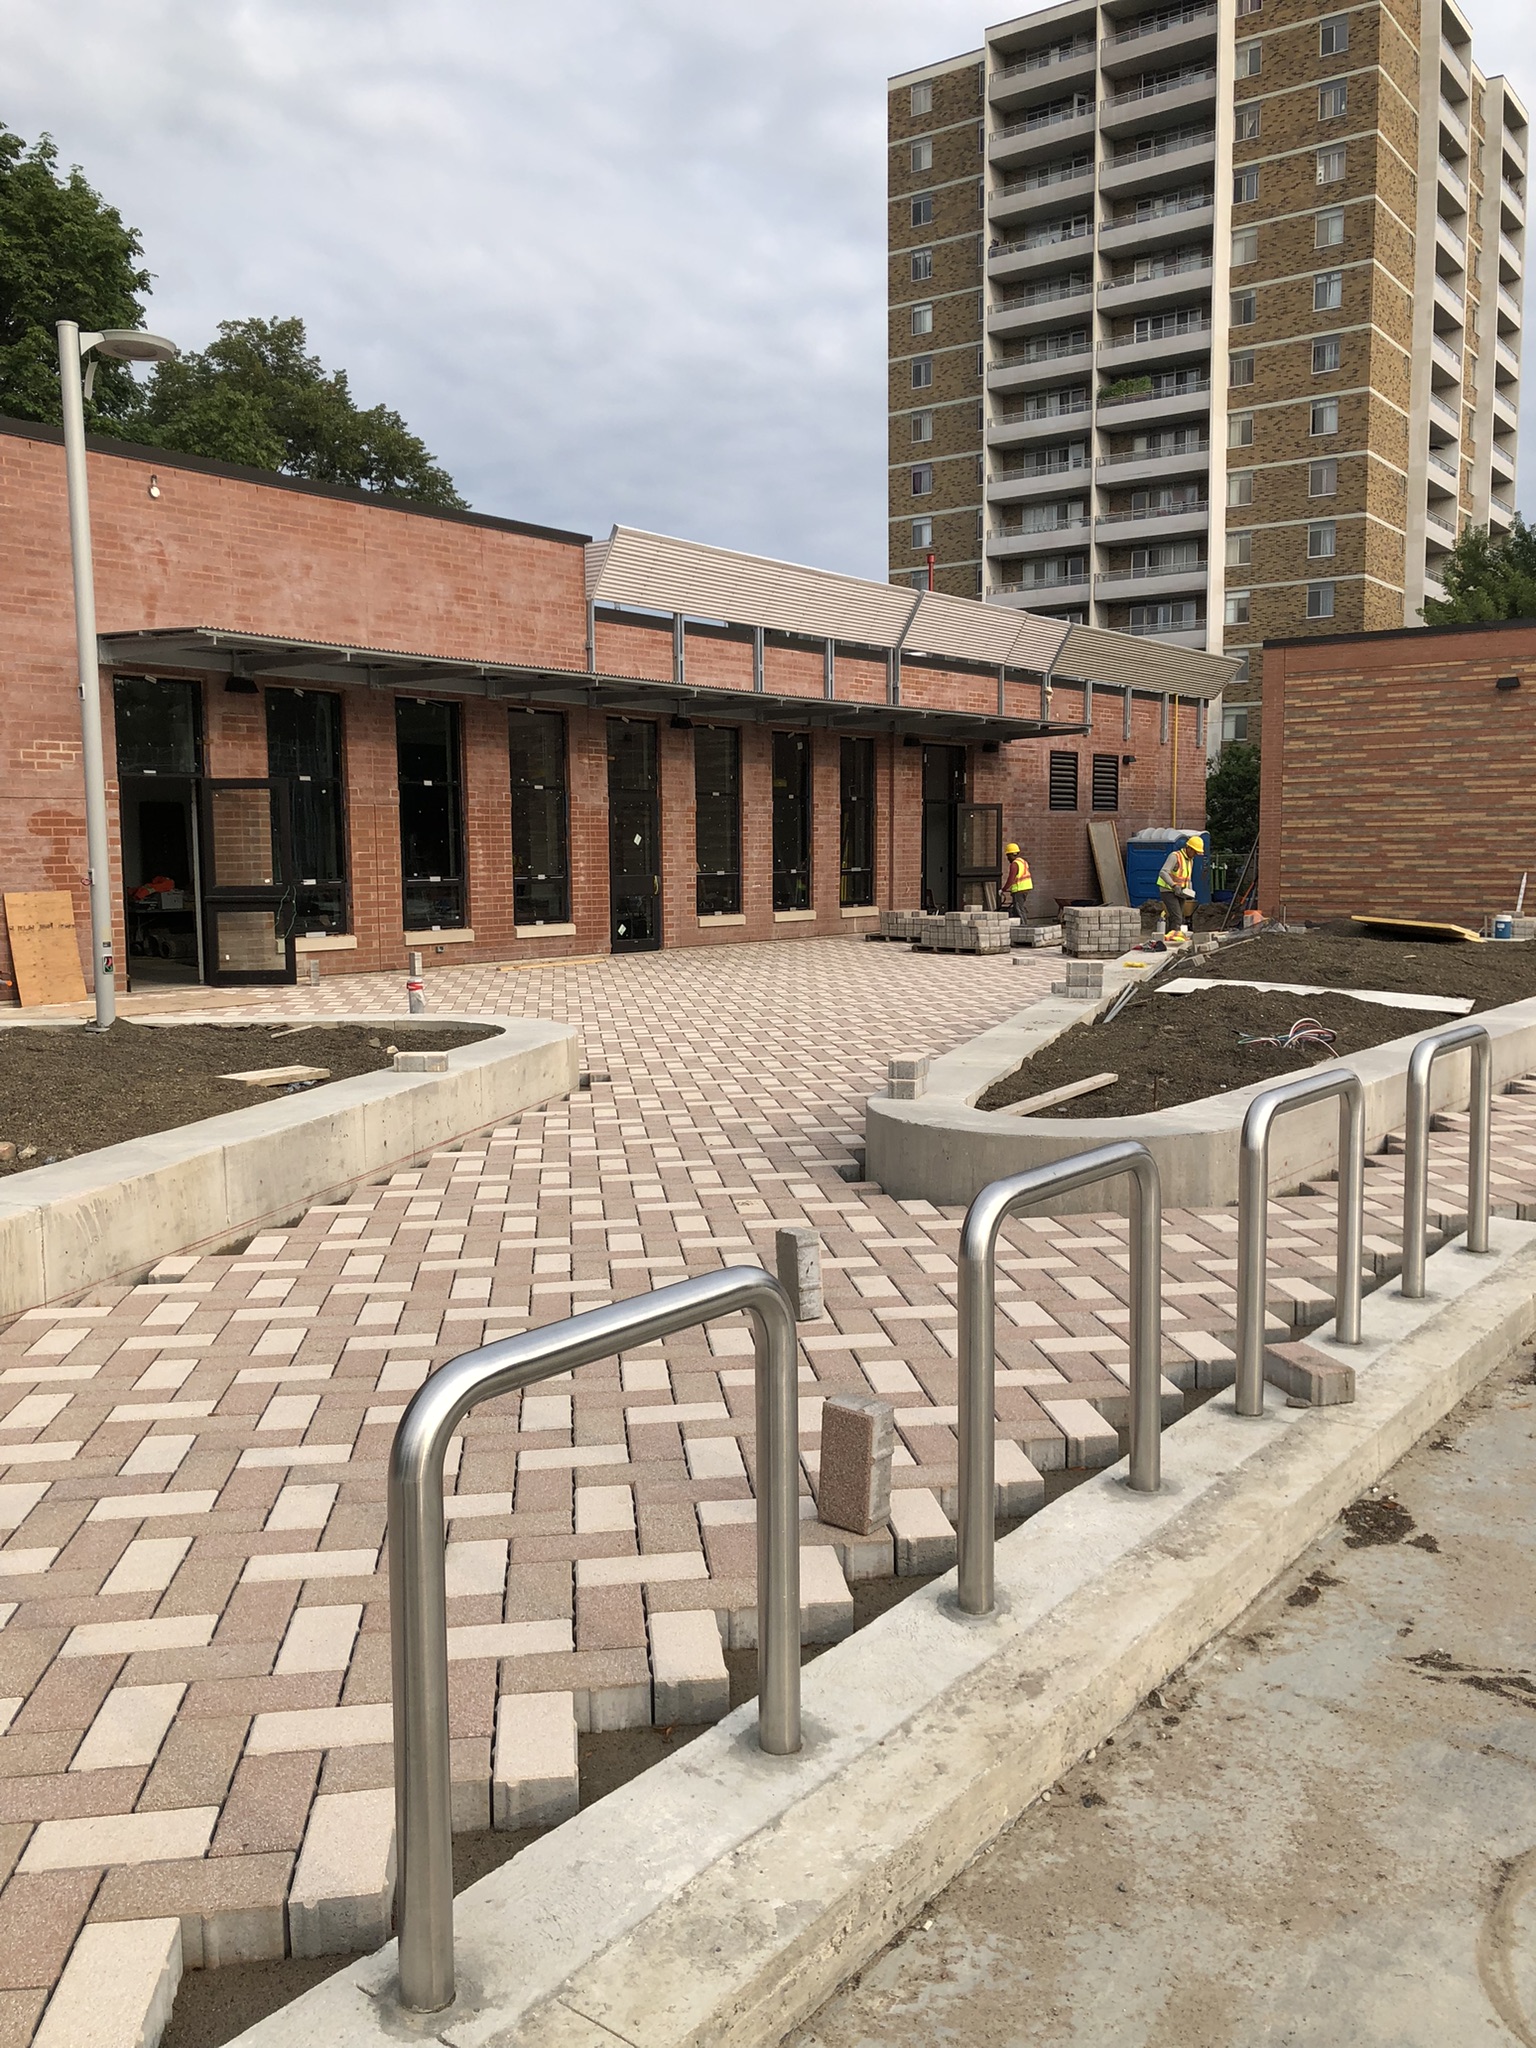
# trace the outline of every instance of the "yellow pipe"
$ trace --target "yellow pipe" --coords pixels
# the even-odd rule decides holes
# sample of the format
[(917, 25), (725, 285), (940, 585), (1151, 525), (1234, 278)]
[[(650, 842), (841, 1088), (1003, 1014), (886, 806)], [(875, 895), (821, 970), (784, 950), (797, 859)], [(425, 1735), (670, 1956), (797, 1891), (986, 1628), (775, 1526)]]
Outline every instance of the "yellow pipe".
[(1170, 824), (1172, 828), (1178, 829), (1177, 797), (1178, 793), (1178, 737), (1179, 699), (1176, 693), (1173, 699), (1173, 713), (1172, 728), (1173, 752), (1171, 794), (1171, 811)]

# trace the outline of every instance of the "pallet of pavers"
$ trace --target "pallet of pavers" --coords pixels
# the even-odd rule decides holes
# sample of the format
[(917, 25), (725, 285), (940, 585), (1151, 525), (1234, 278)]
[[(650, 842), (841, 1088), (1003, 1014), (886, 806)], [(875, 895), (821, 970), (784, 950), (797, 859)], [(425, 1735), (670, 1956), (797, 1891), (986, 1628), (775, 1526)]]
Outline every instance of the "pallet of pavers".
[(1128, 950), (1139, 942), (1141, 935), (1140, 911), (1138, 907), (1102, 906), (1069, 906), (1062, 909), (1063, 949), (1066, 954), (1113, 957)]
[(1010, 950), (1012, 920), (1005, 912), (963, 911), (923, 918), (919, 942), (924, 949), (949, 952), (1004, 953)]

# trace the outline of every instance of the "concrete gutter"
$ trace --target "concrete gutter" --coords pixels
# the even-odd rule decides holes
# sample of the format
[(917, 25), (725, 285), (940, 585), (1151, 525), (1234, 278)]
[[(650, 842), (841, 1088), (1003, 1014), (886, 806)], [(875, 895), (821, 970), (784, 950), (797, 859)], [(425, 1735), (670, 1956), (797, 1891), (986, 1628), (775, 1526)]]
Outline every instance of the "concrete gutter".
[[(486, 1026), (492, 1036), (447, 1052), (447, 1072), (409, 1075), (385, 1068), (31, 1170), (0, 1182), (0, 1319), (70, 1298), (87, 1288), (134, 1278), (165, 1255), (211, 1248), (262, 1225), (289, 1220), (304, 1208), (577, 1087), (579, 1042), (574, 1028), (535, 1020), (434, 1013), (420, 1027), (466, 1024)], [(361, 1014), (327, 1017), (324, 1023), (369, 1025), (405, 1045), (412, 1020)], [(276, 1021), (222, 1011), (143, 1022), (145, 1030), (199, 1022), (225, 1026)]]
[[(973, 1106), (986, 1089), (1066, 1029), (1108, 1006), (1110, 995), (1090, 1004), (1048, 998), (931, 1064), (926, 1092), (914, 1101), (875, 1096), (866, 1102), (866, 1175), (896, 1199), (925, 1199), (939, 1205), (966, 1205), (989, 1182), (1119, 1140), (1139, 1140), (1151, 1150), (1160, 1168), (1165, 1207), (1201, 1208), (1231, 1205), (1237, 1198), (1238, 1135), (1249, 1102), (1269, 1081), (1140, 1116), (1092, 1118), (1012, 1117)], [(1270, 1153), (1272, 1186), (1285, 1187), (1334, 1171), (1338, 1120), (1332, 1102), (1288, 1114), (1274, 1128)], [(1367, 1147), (1375, 1146), (1405, 1120), (1407, 1059), (1422, 1030), (1347, 1057), (1364, 1084)], [(1495, 1089), (1536, 1068), (1536, 1004), (1536, 997), (1477, 1014), (1492, 1040)], [(1470, 1097), (1470, 1058), (1461, 1052), (1435, 1063), (1431, 1095), (1436, 1108), (1463, 1109)], [(1129, 1186), (1120, 1180), (1053, 1202), (1052, 1213), (1125, 1212)]]
[(1536, 1227), (1499, 1220), (1486, 1258), (1450, 1246), (1429, 1260), (1429, 1300), (1401, 1305), (1401, 1328), (1362, 1365), (1356, 1404), (1310, 1410), (1273, 1402), (1264, 1418), (1237, 1418), (1230, 1394), (1218, 1396), (1170, 1434), (1161, 1495), (1132, 1496), (1117, 1467), (1074, 1490), (998, 1545), (998, 1611), (981, 1621), (957, 1613), (953, 1574), (923, 1589), (805, 1669), (806, 1748), (796, 1758), (766, 1759), (755, 1748), (750, 1707), (534, 1844), (458, 1899), (459, 2003), (447, 2013), (407, 2022), (393, 2002), (394, 1947), (354, 1964), (238, 2038), (245, 2048), (353, 2048), (418, 2039), (479, 2048), (770, 2048), (811, 2014), (976, 1854), (1203, 1643), (1228, 1624), (1354, 1499), (1528, 1337), (1536, 1320)]

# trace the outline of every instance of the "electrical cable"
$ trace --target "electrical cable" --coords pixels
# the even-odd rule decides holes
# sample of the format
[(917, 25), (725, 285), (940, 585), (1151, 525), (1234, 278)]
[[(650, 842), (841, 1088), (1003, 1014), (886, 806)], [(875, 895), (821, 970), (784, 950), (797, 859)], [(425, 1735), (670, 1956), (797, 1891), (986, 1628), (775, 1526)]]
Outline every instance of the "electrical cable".
[(1238, 1034), (1237, 1041), (1240, 1048), (1259, 1046), (1272, 1046), (1278, 1049), (1291, 1050), (1309, 1046), (1319, 1047), (1332, 1055), (1336, 1049), (1336, 1033), (1312, 1018), (1302, 1018), (1294, 1022), (1287, 1032), (1270, 1034)]

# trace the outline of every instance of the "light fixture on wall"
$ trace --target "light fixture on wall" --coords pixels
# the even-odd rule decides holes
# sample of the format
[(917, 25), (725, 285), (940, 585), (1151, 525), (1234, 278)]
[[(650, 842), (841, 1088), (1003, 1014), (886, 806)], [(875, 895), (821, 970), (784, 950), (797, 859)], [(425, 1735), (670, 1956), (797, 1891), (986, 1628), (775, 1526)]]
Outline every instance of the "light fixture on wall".
[(147, 488), (147, 495), (154, 500), (158, 500), (162, 496), (157, 474), (152, 473)]
[(1121, 765), (1127, 767), (1134, 765), (1137, 757), (1133, 754), (1122, 754), (1121, 759)]
[(1518, 690), (1521, 686), (1521, 677), (1512, 675), (1498, 678), (1495, 687), (1499, 692)]

